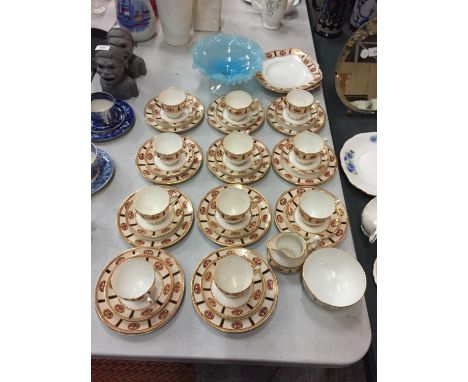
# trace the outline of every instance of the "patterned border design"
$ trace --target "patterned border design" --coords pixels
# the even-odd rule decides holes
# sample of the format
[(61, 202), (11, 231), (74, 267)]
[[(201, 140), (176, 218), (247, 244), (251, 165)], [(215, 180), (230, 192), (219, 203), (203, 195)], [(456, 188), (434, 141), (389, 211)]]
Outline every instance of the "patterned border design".
[(204, 107), (200, 100), (194, 96), (187, 93), (186, 92), (188, 104), (190, 108), (189, 117), (185, 120), (181, 122), (174, 122), (170, 123), (164, 120), (160, 115), (160, 113), (162, 106), (157, 96), (153, 98), (145, 105), (144, 112), (144, 116), (146, 124), (162, 132), (174, 132), (178, 133), (187, 131), (195, 127), (203, 120), (204, 114)]
[[(348, 226), (348, 218), (346, 210), (343, 204), (331, 193), (323, 189), (316, 187), (297, 187), (289, 190), (281, 194), (276, 203), (274, 220), (277, 227), (280, 232), (293, 232), (298, 234), (308, 241), (311, 235), (318, 234), (321, 238), (321, 242), (318, 248), (332, 247), (336, 245), (344, 239)], [(330, 220), (328, 227), (321, 232), (317, 233), (312, 233), (304, 230), (295, 222), (294, 213), (299, 204), (300, 196), (306, 191), (312, 189), (316, 189), (324, 192), (330, 195), (335, 199), (336, 209)]]
[(260, 141), (254, 138), (254, 144), (253, 159), (251, 167), (247, 170), (243, 171), (235, 171), (227, 168), (223, 163), (224, 148), (222, 144), (223, 137), (213, 143), (208, 149), (206, 153), (206, 157), (208, 168), (213, 174), (224, 182), (233, 184), (234, 183), (247, 184), (252, 183), (264, 177), (268, 172), (271, 166), (271, 157), (267, 147)]
[(184, 137), (184, 145), (187, 156), (187, 161), (182, 168), (175, 171), (174, 172), (161, 170), (154, 164), (154, 155), (152, 151), (152, 138), (146, 141), (138, 150), (135, 159), (135, 165), (140, 174), (147, 180), (156, 184), (167, 185), (180, 183), (193, 177), (201, 167), (203, 159), (202, 149), (200, 147), (192, 138)]
[[(322, 81), (323, 77), (322, 73), (317, 62), (316, 62), (309, 56), (304, 52), (297, 48), (289, 48), (291, 49), (276, 50), (265, 53), (265, 60), (271, 59), (275, 57), (283, 57), (289, 55), (294, 55), (298, 56), (312, 74), (314, 79), (306, 84), (297, 87), (297, 89), (310, 90), (315, 89), (320, 86)], [(287, 93), (293, 88), (278, 88), (273, 86), (269, 84), (260, 71), (255, 74), (255, 78), (259, 81), (262, 86), (271, 91), (279, 93)]]
[[(198, 265), (192, 277), (191, 286), (191, 290), (192, 302), (196, 312), (201, 318), (201, 319), (214, 328), (223, 332), (238, 333), (250, 331), (260, 326), (266, 322), (276, 308), (278, 296), (278, 283), (275, 275), (265, 259), (256, 252), (246, 248), (232, 247), (230, 248), (225, 248), (215, 251), (204, 257)], [(206, 277), (207, 271), (213, 266), (212, 261), (226, 255), (235, 255), (246, 257), (251, 263), (261, 267), (262, 278), (255, 280), (253, 298), (261, 299), (262, 294), (260, 289), (256, 287), (260, 282), (265, 290), (265, 296), (259, 308), (255, 310), (250, 308), (248, 303), (240, 308), (235, 312), (235, 308), (230, 310), (230, 314), (234, 315), (242, 310), (238, 319), (229, 319), (221, 317), (217, 312), (212, 309), (212, 301), (205, 298), (202, 290), (210, 290), (204, 277)], [(225, 312), (227, 308), (221, 310)]]
[(305, 123), (295, 125), (290, 123), (285, 120), (282, 114), (283, 110), (287, 108), (286, 103), (286, 97), (284, 96), (276, 99), (271, 102), (267, 110), (267, 120), (271, 127), (284, 134), (292, 136), (304, 131), (308, 131), (317, 133), (324, 127), (326, 119), (326, 114), (322, 106), (318, 104), (316, 113), (318, 118), (315, 117), (315, 113), (311, 114), (311, 118)]
[[(151, 332), (165, 325), (177, 312), (183, 300), (185, 284), (183, 269), (174, 257), (162, 250), (156, 250), (149, 248), (134, 248), (120, 254), (109, 263), (104, 269), (97, 280), (95, 291), (95, 308), (98, 315), (102, 322), (113, 331), (126, 335), (139, 335)], [(164, 309), (150, 318), (146, 318), (136, 322), (127, 320), (121, 317), (114, 311), (115, 307), (110, 306), (107, 301), (117, 297), (106, 295), (106, 285), (110, 278), (111, 273), (122, 261), (136, 255), (145, 255), (148, 259), (153, 258), (163, 258), (165, 263), (169, 266), (174, 281), (173, 286), (173, 291), (168, 303)], [(109, 288), (110, 293), (113, 290)]]

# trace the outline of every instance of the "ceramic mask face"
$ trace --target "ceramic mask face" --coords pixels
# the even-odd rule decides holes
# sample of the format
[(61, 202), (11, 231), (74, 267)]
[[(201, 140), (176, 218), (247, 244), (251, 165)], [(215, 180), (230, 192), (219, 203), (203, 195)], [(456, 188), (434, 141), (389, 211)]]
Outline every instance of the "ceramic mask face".
[(113, 57), (96, 57), (97, 69), (98, 73), (104, 81), (110, 85), (114, 85), (119, 83), (122, 79), (125, 73), (125, 68), (122, 62), (117, 59)]
[(125, 60), (128, 61), (132, 55), (133, 54), (134, 44), (133, 46), (133, 41), (128, 38), (124, 36), (109, 36), (108, 39), (108, 43), (119, 48), (123, 51), (125, 56)]

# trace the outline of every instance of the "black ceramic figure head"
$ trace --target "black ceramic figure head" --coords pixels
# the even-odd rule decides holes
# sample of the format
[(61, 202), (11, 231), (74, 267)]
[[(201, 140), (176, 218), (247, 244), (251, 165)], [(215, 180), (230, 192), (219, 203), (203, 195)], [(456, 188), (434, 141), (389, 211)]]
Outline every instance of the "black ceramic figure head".
[(126, 28), (121, 26), (115, 26), (108, 31), (107, 38), (107, 44), (120, 48), (124, 53), (125, 59), (128, 64), (127, 73), (130, 77), (135, 78), (146, 74), (146, 66), (144, 60), (137, 56), (133, 54), (134, 45), (134, 41), (130, 31)]
[(129, 63), (125, 59), (125, 54), (121, 49), (114, 46), (105, 45), (105, 46), (100, 45), (96, 49), (96, 56), (97, 72), (100, 76), (100, 80), (102, 91), (112, 94), (116, 98), (124, 100), (138, 96), (138, 90), (135, 81), (125, 73)]

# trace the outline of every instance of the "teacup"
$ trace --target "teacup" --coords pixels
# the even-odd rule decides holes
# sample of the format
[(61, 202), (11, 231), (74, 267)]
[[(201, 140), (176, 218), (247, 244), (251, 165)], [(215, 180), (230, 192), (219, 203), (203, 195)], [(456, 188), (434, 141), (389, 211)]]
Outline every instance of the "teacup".
[(305, 90), (298, 89), (294, 89), (289, 92), (286, 97), (286, 101), (288, 113), (290, 117), (294, 120), (299, 120), (305, 117), (307, 113), (311, 110), (312, 106), (318, 102), (316, 100), (314, 103), (314, 96), (309, 92)]
[(111, 94), (103, 92), (96, 92), (91, 94), (91, 119), (93, 124), (102, 126), (107, 127), (111, 126), (113, 122), (117, 119), (117, 109), (115, 105), (116, 100)]
[(225, 136), (222, 142), (226, 155), (229, 159), (234, 165), (242, 165), (248, 160), (251, 155), (254, 148), (254, 142), (253, 138), (249, 135), (245, 133), (239, 132), (232, 132)]
[(180, 117), (183, 113), (186, 103), (187, 99), (186, 94), (183, 90), (178, 89), (174, 87), (169, 87), (161, 92), (158, 97), (164, 111), (169, 118), (175, 119)]
[(155, 156), (159, 158), (163, 162), (168, 165), (172, 165), (178, 161), (183, 151), (184, 145), (184, 139), (176, 133), (166, 132), (168, 133), (162, 133), (154, 137), (152, 141), (152, 145)]
[(300, 267), (304, 262), (308, 254), (320, 245), (321, 241), (320, 236), (314, 234), (311, 239), (307, 241), (296, 233), (286, 232), (281, 232), (270, 239), (267, 243), (267, 251), (275, 250), (278, 254), (290, 268)]
[(251, 105), (253, 100), (249, 93), (241, 90), (236, 90), (228, 93), (225, 97), (226, 108), (231, 119), (235, 121), (239, 121), (245, 118)]
[(167, 190), (159, 186), (146, 186), (136, 192), (133, 199), (133, 204), (136, 211), (141, 217), (151, 223), (156, 223), (162, 220), (167, 214), (170, 208), (174, 203)]
[(307, 165), (311, 163), (318, 157), (325, 146), (326, 140), (319, 135), (309, 131), (303, 131), (295, 136), (293, 139), (293, 148), (294, 154), (296, 159), (300, 164)]
[(301, 197), (299, 203), (299, 212), (304, 222), (311, 226), (315, 226), (323, 224), (327, 218), (330, 218), (335, 211), (335, 201), (333, 197), (323, 191), (317, 189), (313, 189), (305, 192)]
[(253, 282), (254, 277), (254, 273), (258, 268), (254, 268), (248, 260), (241, 256), (233, 254), (235, 255), (228, 255), (218, 260), (216, 260), (214, 274), (214, 282), (219, 290), (228, 297), (238, 297), (245, 293), (249, 289)]
[(251, 206), (251, 200), (248, 194), (244, 189), (233, 187), (228, 187), (219, 191), (219, 193), (216, 199), (216, 209), (223, 219), (230, 223), (237, 223), (241, 221), (245, 217)]
[(129, 258), (116, 267), (111, 276), (111, 284), (114, 291), (120, 298), (130, 301), (137, 301), (145, 298), (148, 302), (153, 303), (150, 295), (155, 286), (155, 275), (152, 266), (142, 257), (138, 257), (136, 258)]
[(95, 145), (91, 143), (91, 179), (92, 179), (98, 174), (100, 162), (99, 153)]

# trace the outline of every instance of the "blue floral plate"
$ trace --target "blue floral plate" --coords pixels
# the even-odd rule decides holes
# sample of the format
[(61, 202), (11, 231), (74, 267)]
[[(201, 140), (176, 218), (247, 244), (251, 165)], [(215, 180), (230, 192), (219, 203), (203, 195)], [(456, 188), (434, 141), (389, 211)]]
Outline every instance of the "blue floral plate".
[(117, 128), (125, 121), (126, 115), (126, 114), (122, 107), (116, 106), (116, 119), (114, 122), (111, 126), (107, 126), (100, 124), (97, 123), (92, 120), (91, 121), (91, 131), (92, 133), (101, 134), (109, 132), (116, 129)]
[(91, 181), (91, 193), (93, 194), (97, 192), (103, 188), (111, 179), (114, 173), (114, 165), (112, 160), (108, 154), (102, 150), (98, 149), (98, 155), (100, 162), (98, 175), (95, 179)]
[(91, 131), (91, 142), (101, 142), (111, 140), (117, 138), (126, 133), (132, 128), (135, 122), (135, 115), (133, 110), (130, 105), (125, 102), (121, 100), (117, 100), (116, 103), (117, 108), (121, 110), (124, 116), (123, 120), (118, 127), (108, 131), (98, 132), (100, 133)]

